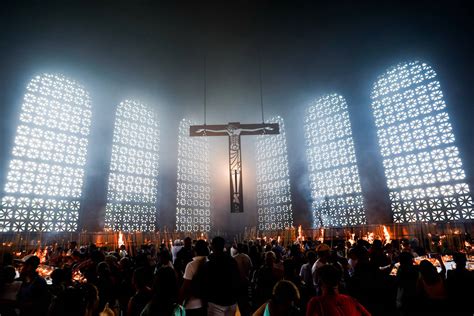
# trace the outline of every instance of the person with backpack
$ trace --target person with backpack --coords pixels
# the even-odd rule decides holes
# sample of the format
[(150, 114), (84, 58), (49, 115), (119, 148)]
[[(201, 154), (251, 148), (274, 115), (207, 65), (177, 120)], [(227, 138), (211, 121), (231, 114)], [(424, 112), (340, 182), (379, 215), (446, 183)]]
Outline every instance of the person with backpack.
[(206, 303), (203, 298), (204, 298), (203, 282), (202, 277), (204, 264), (208, 261), (207, 257), (209, 254), (209, 250), (207, 242), (203, 240), (198, 240), (194, 246), (195, 255), (192, 260), (186, 266), (183, 278), (183, 283), (180, 291), (179, 300), (180, 303), (184, 302), (184, 306), (186, 311), (186, 315), (191, 316), (203, 316), (207, 314), (207, 308)]

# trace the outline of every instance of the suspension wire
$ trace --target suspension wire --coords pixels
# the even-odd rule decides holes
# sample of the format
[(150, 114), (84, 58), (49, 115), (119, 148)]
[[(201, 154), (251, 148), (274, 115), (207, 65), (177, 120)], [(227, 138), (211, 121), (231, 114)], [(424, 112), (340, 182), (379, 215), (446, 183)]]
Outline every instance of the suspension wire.
[(260, 100), (261, 112), (262, 123), (264, 123), (265, 122), (264, 117), (264, 111), (263, 96), (263, 92), (262, 75), (261, 56), (261, 51), (259, 46), (258, 55), (259, 74), (260, 98)]
[(207, 75), (206, 70), (207, 66), (206, 61), (206, 55), (205, 53), (204, 60), (204, 101), (204, 125), (206, 125), (207, 121)]
[(256, 19), (257, 23), (256, 22), (257, 32), (257, 42), (258, 58), (259, 78), (260, 100), (261, 114), (262, 124), (264, 124), (265, 123), (264, 114), (263, 91), (262, 72), (262, 56), (261, 50), (262, 52), (262, 47), (261, 43), (262, 41), (263, 25), (262, 10), (259, 10), (257, 5), (256, 15)]

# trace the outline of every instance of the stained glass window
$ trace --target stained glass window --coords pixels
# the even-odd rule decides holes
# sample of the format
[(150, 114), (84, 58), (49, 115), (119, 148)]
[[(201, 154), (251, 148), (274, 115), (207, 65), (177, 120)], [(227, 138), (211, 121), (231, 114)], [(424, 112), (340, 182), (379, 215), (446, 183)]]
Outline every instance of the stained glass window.
[(350, 121), (346, 101), (340, 94), (329, 94), (316, 100), (308, 107), (305, 119), (305, 136), (312, 200), (313, 223), (314, 227), (325, 226), (341, 226), (365, 224), (366, 220), (363, 200), (353, 141)]
[(27, 91), (24, 97), (5, 186), (0, 215), (0, 231), (31, 232), (71, 232), (77, 230), (82, 191), (91, 117), (91, 106), (89, 96), (86, 90), (76, 82), (61, 75), (43, 74), (32, 79), (27, 86)]
[(256, 170), (257, 182), (258, 229), (264, 231), (285, 229), (293, 226), (293, 220), (291, 196), (287, 149), (286, 137), (284, 121), (279, 115), (270, 119), (269, 122), (274, 123), (279, 123), (280, 129), (280, 134), (276, 135), (258, 135), (256, 141), (256, 154), (257, 166)]
[(178, 159), (177, 182), (176, 221), (176, 227), (177, 231), (186, 232), (209, 232), (211, 226), (210, 193), (209, 154), (209, 145), (207, 137), (189, 137), (190, 125), (194, 125), (191, 121), (184, 119), (180, 122), (178, 134)]
[(157, 223), (157, 180), (159, 165), (159, 150), (160, 136), (158, 118), (157, 114), (149, 107), (137, 101), (127, 100), (119, 104), (116, 114), (111, 161), (108, 185), (108, 200), (105, 219), (105, 228), (117, 231), (154, 231)]
[(459, 154), (440, 84), (436, 77), (436, 72), (426, 63), (416, 61), (395, 65), (378, 78), (373, 87), (372, 94), (372, 106), (389, 190), (394, 222), (400, 223), (422, 221), (454, 221), (474, 218), (472, 210), (472, 199), (469, 188), (465, 180), (465, 174)]

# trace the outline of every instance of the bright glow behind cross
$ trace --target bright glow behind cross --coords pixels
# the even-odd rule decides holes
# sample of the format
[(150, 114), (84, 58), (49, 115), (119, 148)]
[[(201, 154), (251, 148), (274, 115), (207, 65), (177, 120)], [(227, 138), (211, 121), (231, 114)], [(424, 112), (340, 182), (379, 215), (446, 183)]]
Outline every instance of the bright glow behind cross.
[(446, 105), (434, 70), (427, 63), (415, 62), (403, 63), (391, 68), (379, 78), (374, 85), (372, 93), (372, 106), (377, 128), (387, 183), (389, 190), (394, 222), (439, 221), (453, 221), (474, 218), (469, 187), (465, 182), (465, 175), (458, 149), (454, 144), (454, 137), (449, 117), (445, 110)]
[(106, 229), (125, 231), (155, 231), (157, 211), (156, 207), (160, 133), (157, 114), (150, 108), (136, 101), (127, 100), (119, 104), (116, 115), (108, 189), (108, 201), (106, 209), (105, 224)]
[(313, 226), (340, 226), (365, 224), (366, 220), (355, 154), (346, 100), (342, 96), (335, 94), (330, 94), (317, 99), (307, 110), (305, 121), (305, 133), (312, 200)]
[(0, 214), (0, 231), (33, 232), (44, 231), (69, 232), (76, 231), (79, 214), (88, 141), (89, 129), (91, 122), (91, 107), (88, 93), (77, 83), (60, 75), (43, 74), (32, 79), (28, 85), (22, 107), (11, 159)]
[(191, 125), (196, 123), (184, 119), (180, 122), (178, 134), (178, 159), (177, 182), (176, 221), (176, 230), (183, 232), (209, 232), (211, 227), (210, 210), (210, 202), (209, 147), (209, 142), (207, 137), (193, 137), (189, 136), (189, 130)]
[(279, 124), (280, 134), (276, 135), (263, 135), (257, 136), (256, 144), (257, 176), (257, 196), (258, 218), (258, 228), (263, 231), (284, 229), (293, 226), (293, 221), (290, 186), (289, 172), (287, 154), (286, 136), (283, 118), (277, 116), (268, 121)]

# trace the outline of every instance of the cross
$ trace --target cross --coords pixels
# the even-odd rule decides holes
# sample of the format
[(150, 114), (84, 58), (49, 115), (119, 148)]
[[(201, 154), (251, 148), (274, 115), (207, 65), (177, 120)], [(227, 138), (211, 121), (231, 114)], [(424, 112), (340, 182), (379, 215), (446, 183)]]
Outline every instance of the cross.
[(279, 134), (279, 123), (245, 124), (240, 124), (240, 122), (231, 122), (226, 125), (196, 125), (190, 126), (190, 136), (229, 136), (229, 168), (230, 190), (230, 204), (232, 213), (243, 213), (243, 208), (242, 164), (241, 151), (241, 136), (246, 135), (254, 135)]

